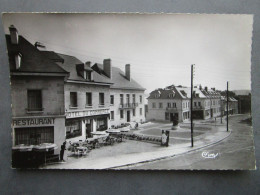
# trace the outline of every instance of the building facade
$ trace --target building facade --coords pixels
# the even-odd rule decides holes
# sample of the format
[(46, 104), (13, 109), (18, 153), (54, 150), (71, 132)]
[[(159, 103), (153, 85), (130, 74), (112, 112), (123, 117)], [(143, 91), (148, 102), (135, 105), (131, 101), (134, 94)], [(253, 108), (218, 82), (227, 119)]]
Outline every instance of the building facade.
[[(65, 125), (64, 92), (64, 81), (69, 73), (50, 60), (49, 60), (33, 45), (23, 37), (18, 35), (18, 31), (14, 26), (10, 26), (10, 35), (6, 35), (10, 69), (11, 90), (12, 112), (12, 128), (13, 146), (22, 144), (27, 145), (38, 145), (44, 143), (55, 143), (58, 147), (65, 141)], [(55, 152), (59, 153), (60, 146)]]
[(141, 122), (145, 121), (144, 94), (145, 89), (139, 84), (131, 77), (131, 70), (129, 64), (125, 65), (125, 73), (120, 69), (116, 67), (112, 67), (111, 60), (109, 59), (105, 59), (103, 64), (93, 64), (92, 69), (109, 79), (112, 83), (109, 90), (110, 96), (110, 124), (109, 128), (113, 128), (121, 125), (126, 123), (135, 122)]
[[(147, 120), (172, 121), (175, 117), (179, 122), (188, 121), (190, 120), (190, 112), (191, 90), (189, 87), (177, 86), (172, 85), (167, 87), (163, 89), (158, 89), (151, 92), (148, 98), (148, 107)], [(216, 95), (216, 93), (210, 92), (205, 92), (202, 88), (194, 87), (193, 92), (193, 119), (206, 119), (218, 116), (220, 115), (221, 106), (220, 101), (220, 96)]]

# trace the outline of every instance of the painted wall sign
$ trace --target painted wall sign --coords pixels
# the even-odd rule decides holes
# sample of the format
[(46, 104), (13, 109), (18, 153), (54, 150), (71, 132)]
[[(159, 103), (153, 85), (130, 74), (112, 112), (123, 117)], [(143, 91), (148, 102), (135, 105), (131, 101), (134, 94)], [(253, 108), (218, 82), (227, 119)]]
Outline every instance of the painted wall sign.
[(54, 124), (55, 118), (27, 118), (25, 119), (13, 119), (13, 126), (32, 126), (45, 125)]
[(101, 109), (99, 110), (90, 110), (78, 111), (66, 112), (66, 118), (74, 118), (79, 117), (92, 116), (105, 114), (109, 114), (109, 109)]

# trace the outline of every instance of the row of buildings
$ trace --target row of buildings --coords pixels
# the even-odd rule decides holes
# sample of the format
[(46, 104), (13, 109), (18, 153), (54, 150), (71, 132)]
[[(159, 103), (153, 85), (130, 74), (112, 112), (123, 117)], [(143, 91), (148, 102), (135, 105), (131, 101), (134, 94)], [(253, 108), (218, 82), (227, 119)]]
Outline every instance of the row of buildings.
[[(125, 65), (125, 71), (113, 66), (110, 59), (105, 59), (102, 64), (88, 62), (84, 63), (75, 57), (50, 51), (39, 49), (41, 46), (37, 41), (34, 46), (22, 36), (19, 35), (17, 29), (13, 26), (9, 26), (10, 34), (6, 37), (10, 68), (12, 112), (12, 127), (13, 145), (25, 144), (28, 145), (37, 145), (43, 143), (54, 143), (59, 146), (63, 143), (65, 139), (72, 141), (79, 140), (83, 140), (87, 137), (91, 136), (91, 132), (102, 131), (130, 122), (141, 122), (147, 120), (152, 120), (173, 121), (173, 117), (181, 121), (186, 121), (190, 120), (190, 99), (191, 97), (190, 88), (181, 86), (169, 86), (163, 89), (157, 89), (151, 92), (148, 98), (148, 102), (147, 109), (145, 109), (145, 89), (131, 77), (131, 69), (129, 64)], [(227, 113), (226, 106), (226, 98), (213, 88), (211, 89), (199, 87), (195, 87), (193, 95), (193, 115), (194, 119), (206, 119), (216, 117)], [(228, 113), (233, 114), (237, 113), (237, 100), (230, 98), (229, 108)]]
[(66, 140), (83, 140), (93, 132), (100, 131), (132, 121), (141, 122), (145, 120), (144, 105), (144, 88), (131, 78), (131, 69), (129, 64), (125, 65), (125, 69), (124, 73), (120, 68), (113, 67), (110, 59), (105, 59), (102, 64), (92, 64), (89, 62), (84, 63), (72, 56), (39, 49), (40, 44), (32, 44), (22, 36), (19, 35), (17, 30), (14, 26), (10, 26), (10, 35), (6, 35), (7, 46), (9, 58), (11, 86), (12, 116), (12, 127), (13, 145), (25, 144), (28, 145), (35, 145), (43, 143), (54, 143), (59, 146)]
[[(189, 121), (191, 116), (190, 111), (191, 88), (182, 86), (176, 86), (172, 85), (163, 89), (161, 88), (155, 90), (151, 92), (148, 98), (148, 105), (147, 120), (173, 121), (174, 118), (180, 122), (185, 121)], [(214, 88), (208, 89), (207, 87), (203, 88), (200, 86), (198, 87), (194, 87), (192, 96), (193, 98), (193, 119), (206, 119), (213, 118), (226, 115), (227, 111), (230, 114), (236, 114), (238, 111), (238, 104), (236, 99), (229, 97), (228, 110), (227, 109), (227, 97), (221, 95), (220, 91), (218, 91)]]

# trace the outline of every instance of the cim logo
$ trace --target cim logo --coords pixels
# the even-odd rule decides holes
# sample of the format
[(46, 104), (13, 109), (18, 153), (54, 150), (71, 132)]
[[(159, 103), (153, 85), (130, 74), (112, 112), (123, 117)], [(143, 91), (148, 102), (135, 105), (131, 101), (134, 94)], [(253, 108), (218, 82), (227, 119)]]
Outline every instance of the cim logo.
[(202, 152), (202, 156), (203, 158), (212, 159), (217, 159), (215, 158), (219, 157), (219, 153), (217, 152), (218, 153), (213, 152), (206, 151)]

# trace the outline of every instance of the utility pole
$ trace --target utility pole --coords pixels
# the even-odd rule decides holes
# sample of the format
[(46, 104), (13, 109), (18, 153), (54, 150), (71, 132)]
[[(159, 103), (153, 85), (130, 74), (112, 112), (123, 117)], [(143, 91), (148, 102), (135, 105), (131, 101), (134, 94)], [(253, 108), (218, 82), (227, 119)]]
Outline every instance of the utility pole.
[(191, 126), (191, 147), (193, 147), (193, 68), (194, 64), (192, 64), (191, 67), (191, 101), (190, 112)]
[(228, 130), (228, 115), (229, 113), (228, 114), (229, 110), (229, 91), (228, 90), (229, 84), (227, 80), (227, 132)]

